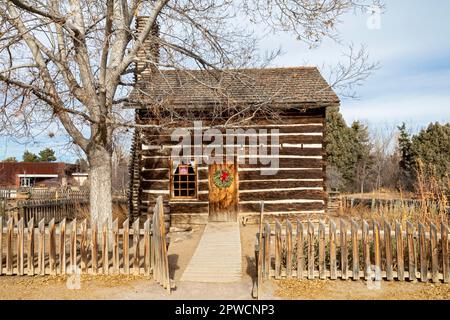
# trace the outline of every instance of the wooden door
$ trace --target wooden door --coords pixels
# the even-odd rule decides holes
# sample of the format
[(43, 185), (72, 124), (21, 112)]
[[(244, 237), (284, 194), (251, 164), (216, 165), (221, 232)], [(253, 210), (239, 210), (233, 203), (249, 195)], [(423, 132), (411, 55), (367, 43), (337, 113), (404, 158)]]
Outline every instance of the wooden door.
[(209, 221), (221, 221), (225, 222), (230, 221), (237, 221), (238, 207), (238, 193), (237, 172), (237, 168), (235, 164), (211, 164), (209, 168)]

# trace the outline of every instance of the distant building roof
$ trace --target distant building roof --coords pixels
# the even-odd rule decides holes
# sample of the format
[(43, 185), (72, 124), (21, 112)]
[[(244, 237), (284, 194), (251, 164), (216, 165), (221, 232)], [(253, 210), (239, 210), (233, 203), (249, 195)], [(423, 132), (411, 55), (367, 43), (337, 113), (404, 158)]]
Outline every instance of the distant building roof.
[(0, 186), (7, 186), (14, 185), (16, 180), (16, 176), (20, 176), (45, 177), (57, 177), (61, 176), (66, 175), (77, 170), (78, 166), (73, 164), (69, 164), (58, 162), (0, 162)]
[(209, 105), (226, 103), (237, 104), (250, 104), (271, 103), (275, 105), (310, 104), (321, 106), (326, 106), (339, 104), (339, 98), (325, 80), (316, 67), (296, 67), (292, 68), (279, 68), (251, 69), (216, 71), (194, 70), (161, 70), (157, 73), (144, 75), (138, 82), (129, 97), (126, 107), (137, 108), (143, 108), (161, 104), (175, 106), (190, 106), (204, 107)]

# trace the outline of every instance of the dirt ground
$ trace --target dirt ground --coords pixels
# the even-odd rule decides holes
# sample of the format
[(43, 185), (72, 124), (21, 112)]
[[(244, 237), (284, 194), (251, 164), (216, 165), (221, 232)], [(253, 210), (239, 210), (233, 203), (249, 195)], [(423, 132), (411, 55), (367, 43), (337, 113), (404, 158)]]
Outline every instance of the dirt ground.
[(450, 300), (450, 285), (446, 284), (430, 284), (403, 282), (388, 282), (384, 281), (379, 283), (359, 281), (327, 281), (319, 280), (315, 281), (307, 280), (302, 281), (292, 280), (284, 280), (271, 283), (272, 288), (275, 292), (275, 297), (283, 299), (306, 300)]
[[(225, 284), (179, 282), (181, 276), (194, 252), (203, 231), (203, 227), (196, 227), (188, 232), (171, 233), (171, 243), (169, 249), (169, 262), (171, 266), (171, 278), (175, 280), (176, 287), (170, 295), (160, 286), (152, 280), (142, 276), (81, 276), (79, 289), (71, 285), (73, 278), (63, 277), (43, 277), (39, 276), (31, 277), (4, 276), (0, 277), (0, 300), (11, 299), (196, 299), (205, 300), (209, 299), (240, 300), (250, 299), (255, 276), (254, 246), (257, 229), (256, 225), (241, 226), (242, 256), (242, 278), (240, 282)], [(375, 284), (368, 284), (364, 282), (340, 281), (269, 281), (264, 284), (262, 299), (403, 299), (441, 299), (450, 300), (450, 285), (439, 285), (414, 283), (382, 282), (380, 288)]]

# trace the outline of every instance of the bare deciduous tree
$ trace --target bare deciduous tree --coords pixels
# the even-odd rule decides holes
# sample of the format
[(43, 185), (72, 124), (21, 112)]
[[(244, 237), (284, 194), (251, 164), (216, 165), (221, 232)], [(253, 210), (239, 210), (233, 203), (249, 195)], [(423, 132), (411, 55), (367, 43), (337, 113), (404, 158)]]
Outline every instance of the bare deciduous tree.
[[(227, 0), (37, 0), (3, 0), (0, 4), (0, 72), (1, 124), (2, 134), (28, 137), (58, 126), (65, 130), (73, 142), (85, 153), (90, 165), (91, 218), (103, 222), (111, 218), (111, 164), (114, 132), (120, 127), (133, 125), (121, 107), (133, 84), (133, 74), (140, 71), (133, 68), (144, 42), (149, 38), (159, 44), (160, 59), (147, 54), (147, 62), (156, 68), (185, 69), (193, 68), (212, 69), (241, 68), (252, 65), (265, 65), (277, 52), (268, 55), (268, 59), (256, 59), (259, 38), (263, 35), (250, 31), (255, 24), (266, 28), (266, 32), (288, 32), (312, 46), (317, 46), (323, 38), (336, 38), (340, 16), (354, 10), (364, 10), (378, 0), (297, 0), (293, 1), (253, 0), (237, 1)], [(338, 70), (344, 81), (353, 81), (372, 68), (353, 62), (353, 70)], [(148, 19), (141, 32), (136, 31), (133, 23), (137, 15), (146, 15)], [(158, 24), (159, 37), (151, 33)]]

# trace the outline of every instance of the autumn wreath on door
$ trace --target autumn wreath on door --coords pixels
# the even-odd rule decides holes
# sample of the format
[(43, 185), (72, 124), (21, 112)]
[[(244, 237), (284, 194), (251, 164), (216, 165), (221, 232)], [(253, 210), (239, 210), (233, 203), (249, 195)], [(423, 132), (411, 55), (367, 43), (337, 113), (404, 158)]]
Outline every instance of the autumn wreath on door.
[(233, 177), (229, 171), (230, 170), (224, 169), (220, 169), (216, 170), (213, 177), (215, 185), (219, 188), (224, 189), (230, 187), (233, 181)]

